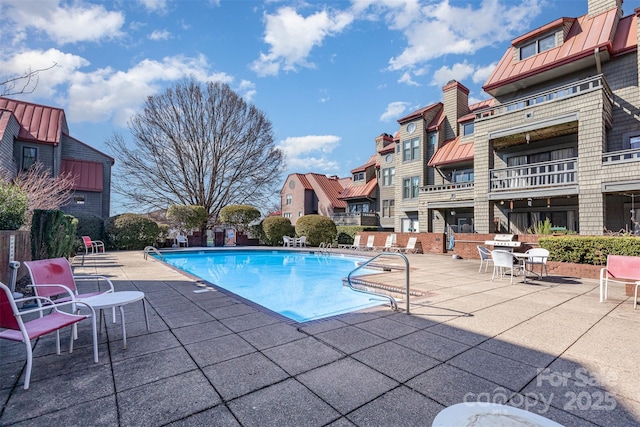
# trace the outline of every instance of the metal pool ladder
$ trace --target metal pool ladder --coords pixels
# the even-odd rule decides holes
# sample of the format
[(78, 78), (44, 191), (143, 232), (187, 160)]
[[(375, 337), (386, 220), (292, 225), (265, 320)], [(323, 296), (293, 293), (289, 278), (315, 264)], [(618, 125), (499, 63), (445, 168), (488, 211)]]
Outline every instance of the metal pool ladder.
[(347, 284), (353, 291), (370, 294), (375, 296), (389, 298), (393, 310), (397, 310), (398, 308), (396, 300), (392, 297), (387, 295), (372, 292), (356, 288), (354, 288), (351, 282), (351, 275), (380, 257), (385, 256), (397, 256), (403, 259), (405, 264), (406, 277), (405, 281), (406, 295), (406, 313), (410, 314), (410, 303), (409, 296), (410, 298), (409, 279), (409, 262), (407, 258), (404, 254), (400, 253), (383, 252), (368, 260), (363, 263), (350, 272), (347, 277)]
[(154, 252), (160, 259), (164, 261), (164, 257), (160, 252), (158, 249), (153, 246), (146, 246), (144, 249), (144, 259), (146, 260), (150, 252)]

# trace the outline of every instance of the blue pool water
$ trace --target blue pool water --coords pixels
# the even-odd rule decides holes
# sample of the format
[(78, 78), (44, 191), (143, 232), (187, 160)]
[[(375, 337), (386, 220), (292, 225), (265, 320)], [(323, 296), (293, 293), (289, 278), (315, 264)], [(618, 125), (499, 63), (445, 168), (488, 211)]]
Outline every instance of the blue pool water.
[[(343, 285), (342, 279), (360, 263), (362, 258), (334, 255), (326, 255), (289, 251), (257, 251), (225, 250), (223, 251), (204, 251), (164, 253), (165, 262), (184, 271), (298, 322), (314, 320), (388, 303), (388, 299), (365, 294), (353, 291)], [(368, 274), (378, 272), (373, 270), (361, 269), (357, 274)]]

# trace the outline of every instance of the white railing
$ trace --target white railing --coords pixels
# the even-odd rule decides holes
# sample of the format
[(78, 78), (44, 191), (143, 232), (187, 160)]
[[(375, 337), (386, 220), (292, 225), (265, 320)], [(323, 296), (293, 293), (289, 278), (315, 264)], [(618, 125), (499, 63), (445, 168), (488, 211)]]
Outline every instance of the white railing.
[(436, 185), (430, 185), (419, 188), (421, 192), (429, 192), (446, 191), (468, 189), (473, 189), (474, 185), (474, 182), (466, 182), (462, 183), (452, 183)]
[(500, 115), (527, 108), (532, 106), (561, 100), (593, 91), (604, 89), (606, 95), (608, 99), (612, 100), (612, 93), (602, 75), (599, 75), (547, 91), (540, 92), (535, 94), (506, 103), (480, 110), (475, 113), (475, 120), (478, 121), (491, 118)]
[(505, 191), (544, 187), (556, 187), (577, 184), (578, 179), (577, 170), (577, 166), (578, 158), (570, 158), (556, 161), (542, 162), (533, 164), (516, 166), (500, 169), (495, 169), (490, 171), (490, 179), (491, 191)]
[(604, 153), (602, 159), (603, 164), (607, 165), (619, 163), (632, 162), (640, 161), (640, 149), (629, 149), (627, 150), (623, 150), (611, 152)]

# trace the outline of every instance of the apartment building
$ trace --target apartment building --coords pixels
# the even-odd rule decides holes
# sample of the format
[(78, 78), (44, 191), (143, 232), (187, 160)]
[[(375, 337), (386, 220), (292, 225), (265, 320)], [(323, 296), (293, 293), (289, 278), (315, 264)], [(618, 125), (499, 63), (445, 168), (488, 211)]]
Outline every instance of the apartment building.
[[(623, 16), (621, 0), (588, 0), (588, 14), (575, 18), (560, 18), (514, 39), (482, 89), (493, 98), (473, 105), (468, 104), (468, 88), (453, 80), (443, 87), (443, 102), (430, 105), (398, 120), (400, 127), (392, 142), (387, 135), (375, 140), (381, 168), (380, 178), (381, 221), (394, 222), (394, 230), (444, 232), (451, 226), (457, 231), (524, 233), (548, 217), (553, 225), (587, 235), (600, 235), (605, 230), (631, 229), (635, 225), (636, 195), (640, 194), (640, 117), (637, 112), (640, 105), (638, 42), (638, 9), (628, 16)], [(394, 215), (386, 216), (385, 201), (389, 205), (391, 187), (394, 191)], [(383, 171), (394, 167), (393, 186)]]
[(19, 172), (27, 170), (36, 162), (42, 163), (50, 172), (52, 176), (68, 173), (75, 177), (72, 200), (60, 209), (70, 214), (85, 213), (108, 219), (110, 212), (111, 169), (114, 159), (70, 135), (65, 113), (63, 109), (0, 97), (0, 168), (11, 176), (16, 176)]
[(351, 171), (351, 181), (338, 196), (338, 199), (344, 201), (346, 205), (345, 213), (334, 212), (331, 219), (339, 226), (368, 226), (379, 227), (379, 222), (378, 213), (379, 207), (378, 202), (377, 155), (372, 155), (367, 162)]
[(314, 173), (301, 174), (293, 173), (288, 176), (280, 192), (281, 215), (290, 219), (294, 226), (299, 217), (310, 214), (316, 214), (331, 217), (336, 213), (342, 213), (346, 211), (347, 203), (338, 197), (351, 182), (351, 177), (341, 179), (336, 176), (330, 176)]

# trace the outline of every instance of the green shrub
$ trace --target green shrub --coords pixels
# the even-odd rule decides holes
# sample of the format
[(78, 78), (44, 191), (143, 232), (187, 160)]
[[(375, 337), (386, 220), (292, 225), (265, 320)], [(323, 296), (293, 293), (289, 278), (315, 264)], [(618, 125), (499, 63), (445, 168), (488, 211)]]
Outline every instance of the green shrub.
[(83, 213), (76, 213), (74, 215), (78, 222), (76, 234), (79, 240), (83, 236), (90, 236), (94, 240), (105, 241), (105, 227), (104, 220), (100, 217), (91, 214)]
[(116, 249), (133, 250), (143, 249), (147, 246), (156, 244), (160, 233), (159, 225), (154, 221), (145, 216), (131, 213), (127, 213), (110, 218), (107, 224), (107, 232), (109, 244)]
[(77, 247), (76, 240), (77, 219), (59, 210), (43, 210), (35, 209), (33, 213), (31, 227), (31, 245), (32, 259), (34, 260), (63, 257), (69, 257), (73, 255)]
[(167, 219), (183, 231), (195, 229), (199, 230), (205, 226), (208, 219), (208, 215), (206, 210), (203, 206), (193, 205), (170, 205), (166, 214)]
[(296, 221), (295, 230), (298, 236), (307, 236), (307, 244), (311, 246), (318, 246), (323, 242), (333, 242), (337, 235), (337, 229), (335, 223), (328, 217), (317, 215), (306, 215), (301, 217)]
[(356, 234), (366, 231), (378, 231), (377, 227), (355, 226), (337, 226), (337, 244), (353, 244), (354, 239)]
[(260, 211), (255, 207), (248, 205), (229, 205), (221, 208), (219, 219), (221, 223), (234, 225), (239, 232), (246, 232), (249, 228), (249, 224), (256, 222), (261, 216)]
[(640, 256), (640, 238), (636, 237), (615, 237), (603, 236), (591, 237), (569, 236), (542, 237), (538, 241), (539, 246), (544, 248), (550, 251), (549, 261), (553, 261), (595, 265), (606, 265), (607, 255), (612, 254), (619, 255)]
[(18, 187), (11, 184), (0, 182), (0, 230), (17, 230), (23, 225), (28, 206), (28, 197), (27, 193)]
[(292, 236), (295, 232), (295, 230), (288, 218), (277, 216), (269, 216), (262, 221), (262, 231), (263, 229), (266, 244), (274, 246), (281, 244), (283, 240), (283, 236)]

